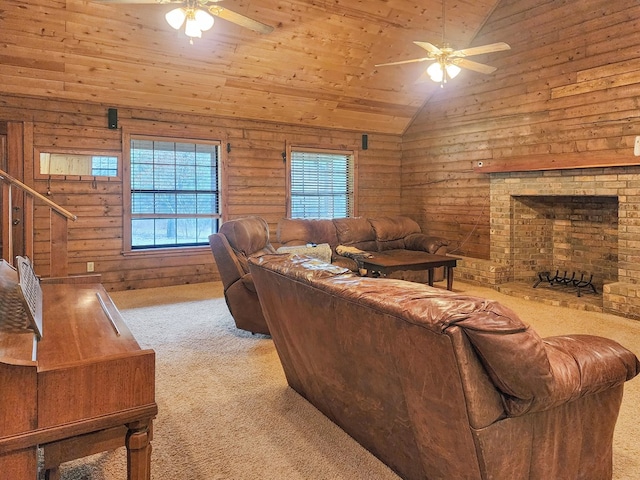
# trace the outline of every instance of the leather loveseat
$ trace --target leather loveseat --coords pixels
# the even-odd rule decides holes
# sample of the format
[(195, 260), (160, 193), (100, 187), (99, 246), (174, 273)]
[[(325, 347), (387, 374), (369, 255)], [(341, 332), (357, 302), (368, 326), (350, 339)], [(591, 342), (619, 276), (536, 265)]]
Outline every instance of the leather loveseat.
[(248, 261), (265, 317), (289, 385), (404, 479), (481, 480), (564, 479), (603, 480), (612, 477), (612, 438), (625, 383), (639, 373), (640, 365), (635, 355), (613, 340), (584, 334), (541, 338), (512, 311), (498, 303), (401, 280), (362, 278), (344, 269), (306, 257), (267, 255)]
[[(283, 246), (291, 246), (311, 244), (328, 244), (332, 250), (331, 263), (356, 271), (359, 267), (352, 258), (340, 255), (335, 251), (339, 245), (356, 248), (366, 252), (384, 251), (388, 255), (401, 254), (406, 250), (422, 251), (445, 256), (449, 242), (443, 238), (425, 235), (418, 224), (411, 218), (404, 216), (369, 218), (360, 217), (325, 219), (280, 219), (277, 229), (277, 241)], [(428, 271), (401, 271), (390, 275), (391, 277), (425, 283), (428, 279)], [(434, 280), (439, 281), (444, 278), (443, 269), (439, 268), (434, 270)]]

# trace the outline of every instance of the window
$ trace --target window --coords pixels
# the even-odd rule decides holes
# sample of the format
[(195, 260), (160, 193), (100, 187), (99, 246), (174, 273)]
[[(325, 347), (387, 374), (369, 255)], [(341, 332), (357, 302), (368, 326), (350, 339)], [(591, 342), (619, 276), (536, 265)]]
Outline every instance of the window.
[(117, 176), (118, 158), (110, 156), (93, 156), (91, 160), (91, 175), (96, 176), (104, 176), (113, 177)]
[(89, 152), (71, 151), (43, 152), (36, 149), (36, 158), (39, 163), (39, 167), (36, 174), (37, 178), (43, 178), (55, 176), (101, 177), (118, 177), (119, 155), (109, 152)]
[(290, 197), (288, 214), (290, 218), (334, 218), (355, 216), (355, 164), (353, 152), (331, 151), (326, 151), (311, 149), (294, 149), (290, 153), (289, 193)]
[(219, 160), (219, 142), (189, 141), (131, 136), (129, 156), (130, 162), (130, 236), (132, 249), (208, 245), (208, 236), (218, 231), (220, 215)]

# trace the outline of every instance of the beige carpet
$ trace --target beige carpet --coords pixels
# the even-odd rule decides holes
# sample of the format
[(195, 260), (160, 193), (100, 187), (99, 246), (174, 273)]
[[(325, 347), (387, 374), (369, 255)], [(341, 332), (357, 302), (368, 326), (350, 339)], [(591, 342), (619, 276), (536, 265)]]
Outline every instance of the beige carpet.
[[(159, 411), (154, 427), (152, 474), (153, 480), (324, 480), (399, 480), (397, 476), (294, 392), (287, 385), (271, 340), (267, 337), (245, 333), (236, 329), (224, 302), (220, 284), (213, 283), (114, 293), (112, 296), (140, 344), (156, 350), (157, 358), (156, 394)], [(515, 310), (543, 336), (570, 333), (600, 334), (617, 340), (640, 356), (640, 322), (614, 316), (564, 309), (506, 296), (492, 290), (456, 282), (456, 290), (501, 301)], [(623, 403), (614, 439), (614, 480), (638, 480), (640, 476), (640, 430), (637, 420), (637, 407), (640, 403), (640, 380), (636, 378), (626, 384)], [(124, 480), (126, 476), (124, 448), (64, 464), (62, 480)]]

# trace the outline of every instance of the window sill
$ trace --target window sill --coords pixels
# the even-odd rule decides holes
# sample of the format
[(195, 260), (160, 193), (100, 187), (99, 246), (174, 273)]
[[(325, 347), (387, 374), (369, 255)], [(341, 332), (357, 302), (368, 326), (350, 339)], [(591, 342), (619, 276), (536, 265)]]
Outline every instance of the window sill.
[(211, 251), (209, 245), (203, 245), (201, 246), (182, 247), (162, 248), (154, 248), (130, 250), (122, 252), (123, 256), (161, 256), (165, 257), (170, 256), (181, 256), (195, 254), (200, 254)]

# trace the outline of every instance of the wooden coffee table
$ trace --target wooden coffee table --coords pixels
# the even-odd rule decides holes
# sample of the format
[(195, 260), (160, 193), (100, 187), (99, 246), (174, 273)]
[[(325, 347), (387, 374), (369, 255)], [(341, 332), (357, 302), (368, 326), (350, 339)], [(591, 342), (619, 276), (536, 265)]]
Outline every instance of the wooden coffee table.
[(447, 290), (452, 290), (453, 282), (453, 270), (457, 263), (458, 258), (446, 256), (431, 254), (425, 252), (413, 251), (407, 251), (400, 253), (374, 252), (370, 258), (364, 258), (360, 259), (361, 267), (367, 270), (367, 276), (378, 277), (385, 276), (392, 272), (404, 270), (428, 270), (428, 285), (433, 286), (434, 269), (440, 267), (444, 267), (446, 272), (447, 284)]

